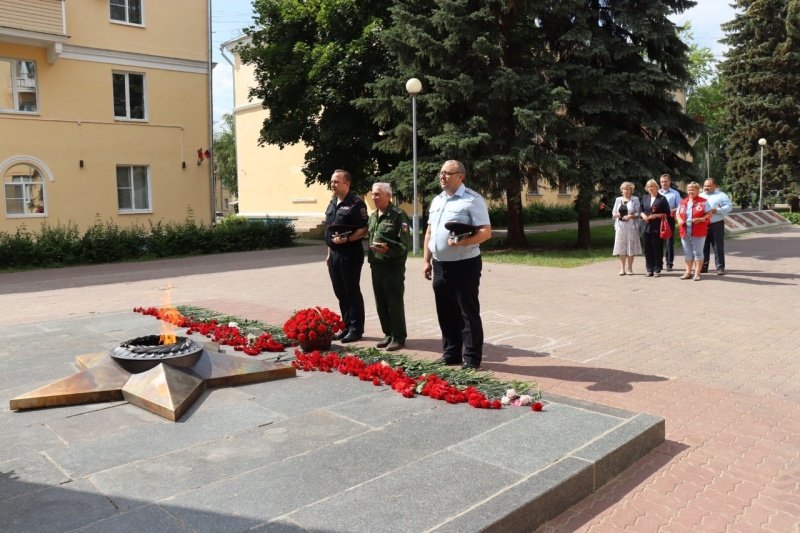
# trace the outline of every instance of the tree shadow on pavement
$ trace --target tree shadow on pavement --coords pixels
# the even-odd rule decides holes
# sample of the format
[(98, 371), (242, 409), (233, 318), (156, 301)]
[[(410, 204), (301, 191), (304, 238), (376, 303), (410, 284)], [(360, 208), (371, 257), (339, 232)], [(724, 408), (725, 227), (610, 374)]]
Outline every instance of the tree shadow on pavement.
[[(635, 373), (617, 369), (581, 366), (576, 361), (575, 366), (563, 365), (539, 365), (540, 359), (551, 357), (550, 353), (519, 349), (507, 346), (487, 344), (484, 349), (484, 355), (481, 369), (501, 373), (505, 373), (524, 378), (546, 378), (565, 381), (588, 383), (587, 391), (631, 392), (635, 383), (668, 381), (667, 377)], [(437, 339), (411, 339), (408, 344), (410, 349), (430, 352), (438, 357), (441, 352), (441, 342)], [(513, 364), (514, 361), (527, 361), (531, 364)]]

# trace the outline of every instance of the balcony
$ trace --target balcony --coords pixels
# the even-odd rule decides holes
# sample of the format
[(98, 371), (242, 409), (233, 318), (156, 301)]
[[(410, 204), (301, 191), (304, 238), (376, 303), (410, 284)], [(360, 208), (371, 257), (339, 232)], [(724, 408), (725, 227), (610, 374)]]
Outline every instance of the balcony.
[(60, 56), (62, 44), (67, 41), (64, 0), (0, 0), (0, 43), (13, 43), (44, 48), (48, 50), (48, 61), (53, 64)]

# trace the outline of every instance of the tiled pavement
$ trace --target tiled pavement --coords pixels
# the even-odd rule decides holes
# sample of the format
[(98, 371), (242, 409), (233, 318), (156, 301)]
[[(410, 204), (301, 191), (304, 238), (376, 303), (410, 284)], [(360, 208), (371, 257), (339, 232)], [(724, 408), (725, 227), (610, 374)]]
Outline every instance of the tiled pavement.
[[(617, 276), (615, 260), (569, 270), (484, 263), (481, 292), (487, 344), (484, 366), (503, 377), (538, 380), (544, 391), (666, 418), (667, 442), (592, 496), (542, 527), (541, 531), (800, 531), (800, 306), (800, 228), (787, 228), (766, 233), (745, 235), (728, 241), (727, 276), (708, 275), (699, 283), (678, 280), (679, 271), (656, 278)], [(318, 245), (299, 248), (120, 265), (98, 266), (0, 275), (0, 325), (29, 323), (125, 310), (137, 305), (160, 305), (170, 285), (172, 302), (210, 307), (233, 314), (280, 324), (293, 309), (315, 304), (336, 307), (323, 263), (324, 249)], [(438, 333), (430, 285), (421, 276), (421, 261), (412, 258), (408, 263), (406, 303), (409, 326), (408, 352), (430, 359), (438, 357)], [(367, 345), (379, 337), (366, 267), (362, 280), (368, 313)], [(638, 258), (633, 269), (643, 270), (643, 258)]]

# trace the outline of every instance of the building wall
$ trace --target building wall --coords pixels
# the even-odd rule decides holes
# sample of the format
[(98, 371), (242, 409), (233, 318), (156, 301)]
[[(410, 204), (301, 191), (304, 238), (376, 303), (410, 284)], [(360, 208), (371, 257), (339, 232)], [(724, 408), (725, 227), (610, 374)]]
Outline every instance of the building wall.
[[(43, 212), (20, 217), (7, 214), (6, 188), (0, 189), (0, 231), (13, 232), (22, 224), (35, 231), (43, 221), (50, 225), (74, 223), (83, 231), (98, 220), (114, 222), (122, 226), (163, 222), (183, 222), (189, 215), (198, 222), (211, 223), (214, 210), (209, 160), (198, 160), (197, 150), (210, 148), (207, 1), (185, 0), (156, 1), (144, 0), (143, 26), (110, 22), (108, 0), (72, 0), (65, 3), (67, 39), (56, 49), (33, 38), (27, 40), (0, 28), (0, 57), (35, 61), (38, 87), (38, 110), (34, 113), (0, 111), (0, 179), (14, 162), (27, 161), (45, 170), (44, 191), (46, 206)], [(115, 119), (112, 76), (115, 71), (145, 75), (146, 120), (138, 121)], [(150, 210), (126, 214), (118, 208), (117, 165), (149, 166), (150, 186)], [(61, 10), (61, 1), (25, 0), (24, 4), (57, 4)], [(11, 4), (16, 0), (0, 0), (0, 9)]]
[(302, 143), (281, 149), (274, 145), (258, 146), (258, 140), (261, 128), (269, 113), (258, 103), (251, 101), (248, 96), (249, 89), (255, 84), (252, 66), (241, 64), (236, 54), (234, 65), (234, 111), (236, 130), (239, 214), (243, 216), (258, 217), (270, 216), (324, 219), (324, 211), (332, 195), (327, 187), (317, 184), (307, 187), (302, 169), (307, 148)]
[(63, 33), (63, 21), (62, 0), (0, 0), (0, 27), (15, 28), (37, 32), (59, 34)]

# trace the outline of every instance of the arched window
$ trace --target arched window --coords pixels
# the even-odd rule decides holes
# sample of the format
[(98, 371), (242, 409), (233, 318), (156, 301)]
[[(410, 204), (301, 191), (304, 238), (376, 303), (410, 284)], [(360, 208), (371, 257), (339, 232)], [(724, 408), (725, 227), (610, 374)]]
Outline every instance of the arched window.
[(10, 217), (45, 216), (47, 212), (44, 172), (35, 165), (29, 162), (15, 162), (6, 166), (3, 173), (4, 195), (6, 215)]

